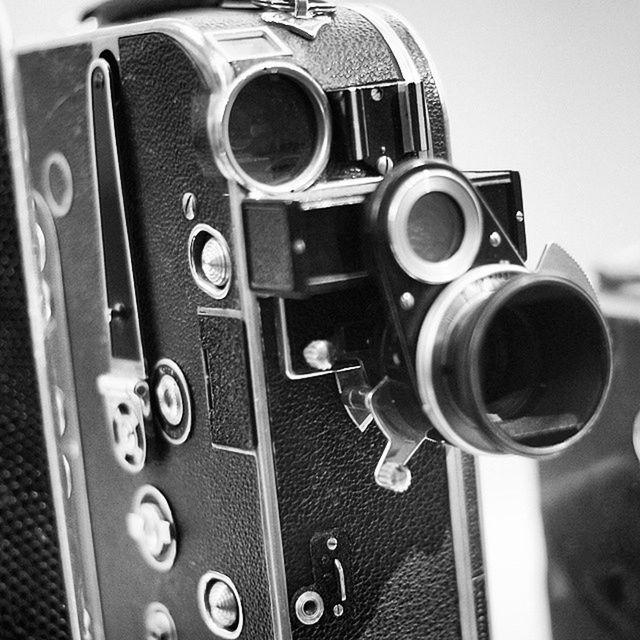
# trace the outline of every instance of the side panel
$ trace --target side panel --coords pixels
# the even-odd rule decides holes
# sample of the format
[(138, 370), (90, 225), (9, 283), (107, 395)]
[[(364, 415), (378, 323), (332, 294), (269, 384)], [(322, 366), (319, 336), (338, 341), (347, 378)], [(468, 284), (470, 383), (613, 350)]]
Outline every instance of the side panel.
[[(71, 640), (71, 633), (56, 525), (52, 490), (49, 478), (47, 454), (29, 319), (18, 218), (14, 170), (24, 171), (24, 167), (11, 167), (14, 160), (22, 158), (22, 151), (8, 146), (17, 142), (16, 104), (9, 104), (8, 100), (14, 89), (13, 67), (9, 64), (7, 34), (0, 28), (0, 628), (2, 637), (8, 640), (27, 639), (46, 636), (58, 640)], [(0, 10), (0, 27), (4, 19)]]
[[(156, 426), (147, 429), (147, 464), (136, 476), (120, 468), (112, 452), (111, 423), (96, 383), (99, 376), (109, 371), (109, 335), (105, 315), (107, 309), (91, 146), (88, 125), (87, 71), (93, 57), (92, 46), (81, 45), (22, 56), (20, 69), (24, 75), (32, 170), (42, 191), (42, 167), (48, 155), (56, 151), (66, 156), (73, 178), (73, 200), (68, 214), (55, 219), (60, 247), (96, 557), (106, 638), (124, 639), (145, 637), (144, 616), (148, 604), (159, 601), (170, 610), (181, 638), (212, 637), (199, 612), (197, 597), (198, 580), (210, 569), (231, 577), (241, 594), (244, 612), (244, 637), (256, 640), (272, 637), (271, 620), (255, 456), (251, 450), (234, 452), (213, 448), (201, 336), (211, 318), (200, 319), (198, 308), (215, 306), (230, 314), (229, 323), (237, 324), (238, 300), (235, 290), (219, 305), (195, 286), (188, 269), (187, 251), (189, 234), (196, 222), (207, 222), (229, 237), (230, 225), (223, 184), (197, 138), (203, 131), (208, 88), (183, 49), (168, 36), (129, 37), (120, 41), (120, 69), (124, 120), (118, 123), (128, 142), (124, 151), (123, 176), (128, 203), (129, 227), (145, 354), (149, 372), (160, 358), (170, 358), (179, 364), (190, 386), (194, 412), (192, 433), (184, 444), (175, 447), (165, 442)], [(148, 566), (127, 531), (127, 520), (136, 490), (149, 483), (166, 496), (177, 524), (178, 551), (174, 568), (163, 574)], [(198, 202), (194, 221), (183, 216), (181, 201), (186, 190), (195, 194)], [(244, 433), (252, 433), (251, 424), (242, 427)]]

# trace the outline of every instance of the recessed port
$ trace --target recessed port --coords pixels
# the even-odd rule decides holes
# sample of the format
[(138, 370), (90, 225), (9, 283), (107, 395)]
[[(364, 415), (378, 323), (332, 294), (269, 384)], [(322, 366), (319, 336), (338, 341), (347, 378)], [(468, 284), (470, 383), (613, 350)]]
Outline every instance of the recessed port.
[(324, 602), (319, 593), (310, 590), (302, 593), (296, 599), (294, 608), (297, 618), (302, 624), (309, 625), (316, 624), (321, 618), (324, 613)]
[(193, 229), (189, 238), (189, 264), (192, 275), (198, 287), (216, 299), (222, 299), (228, 294), (231, 282), (232, 270), (231, 258), (228, 245), (223, 235), (208, 225), (204, 224), (197, 224)]
[(201, 615), (208, 628), (217, 636), (225, 640), (234, 640), (239, 637), (243, 627), (243, 611), (240, 596), (232, 580), (223, 574), (213, 571), (209, 571), (201, 577), (198, 587), (198, 603)]

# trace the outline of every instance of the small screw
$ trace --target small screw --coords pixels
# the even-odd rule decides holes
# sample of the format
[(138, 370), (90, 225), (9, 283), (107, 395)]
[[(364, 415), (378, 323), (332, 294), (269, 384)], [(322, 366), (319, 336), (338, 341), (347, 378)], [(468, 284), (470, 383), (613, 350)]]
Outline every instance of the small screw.
[(371, 94), (370, 94), (372, 99), (377, 102), (381, 101), (383, 96), (383, 90), (380, 88), (376, 87), (371, 90)]
[(400, 298), (400, 304), (402, 309), (406, 311), (411, 310), (415, 304), (415, 300), (413, 295), (409, 292), (404, 292)]
[(134, 392), (137, 396), (142, 397), (146, 396), (148, 392), (148, 387), (147, 383), (143, 381), (138, 381), (140, 382), (137, 382), (134, 388)]
[(306, 244), (304, 240), (302, 239), (297, 239), (293, 241), (292, 246), (294, 253), (298, 255), (302, 255), (306, 250)]
[(502, 240), (501, 235), (497, 232), (492, 232), (489, 237), (489, 241), (492, 247), (496, 248), (497, 247), (501, 244)]
[(338, 604), (333, 607), (333, 612), (335, 617), (340, 617), (342, 616), (344, 612), (344, 607), (340, 604)]
[(521, 222), (520, 223), (524, 221), (524, 215), (522, 211), (518, 211), (516, 214), (516, 218), (517, 222)]
[(332, 368), (335, 360), (336, 352), (336, 348), (330, 341), (324, 340), (314, 340), (305, 347), (303, 354), (305, 361), (311, 368), (322, 371), (328, 370)]
[(379, 173), (384, 176), (392, 170), (394, 166), (394, 163), (392, 159), (386, 155), (383, 155), (377, 159), (376, 167)]
[(330, 551), (334, 551), (337, 547), (338, 546), (338, 542), (336, 538), (332, 536), (332, 537), (328, 538), (327, 542), (326, 543), (327, 547)]
[(184, 217), (188, 220), (194, 220), (196, 213), (196, 207), (197, 201), (195, 196), (192, 192), (188, 192), (183, 195), (182, 200), (182, 209)]
[(92, 84), (94, 89), (101, 89), (104, 87), (105, 79), (104, 75), (101, 69), (95, 69), (93, 76), (93, 80)]

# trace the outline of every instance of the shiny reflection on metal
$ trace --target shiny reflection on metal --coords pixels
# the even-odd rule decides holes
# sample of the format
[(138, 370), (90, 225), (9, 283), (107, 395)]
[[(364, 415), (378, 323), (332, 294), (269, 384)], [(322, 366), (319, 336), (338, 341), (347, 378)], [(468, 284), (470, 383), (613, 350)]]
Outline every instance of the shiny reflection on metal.
[(292, 244), (292, 248), (295, 254), (300, 255), (304, 254), (306, 250), (306, 244), (304, 240), (302, 239), (295, 239)]
[(634, 449), (636, 456), (640, 462), (640, 412), (638, 412), (634, 421), (633, 428), (633, 432), (632, 437)]
[(182, 200), (182, 211), (185, 218), (190, 221), (194, 219), (196, 215), (196, 211), (197, 201), (196, 197), (192, 192), (188, 192), (183, 195)]
[(291, 629), (278, 501), (274, 456), (268, 399), (266, 392), (267, 386), (263, 348), (263, 339), (260, 310), (257, 299), (250, 287), (243, 222), (242, 205), (244, 194), (238, 184), (231, 180), (228, 183), (233, 230), (234, 251), (236, 259), (238, 290), (246, 331), (248, 357), (253, 391), (253, 405), (258, 445), (256, 452), (261, 501), (261, 516), (264, 533), (265, 555), (270, 587), (270, 601), (275, 640), (285, 640), (291, 637)]
[[(505, 264), (488, 264), (471, 270), (447, 286), (434, 302), (424, 320), (419, 334), (416, 351), (416, 367), (417, 385), (424, 411), (439, 433), (450, 443), (471, 454), (490, 453), (494, 451), (483, 446), (480, 440), (473, 443), (462, 437), (451, 426), (452, 421), (466, 420), (459, 411), (452, 417), (436, 393), (433, 378), (440, 366), (434, 359), (434, 355), (440, 348), (443, 341), (443, 324), (449, 324), (453, 317), (453, 307), (458, 312), (457, 306), (477, 302), (489, 296), (511, 278), (528, 273), (527, 269), (521, 266)], [(477, 426), (469, 423), (467, 431), (473, 437)]]
[(45, 159), (43, 163), (41, 183), (42, 181), (43, 194), (52, 213), (57, 217), (64, 217), (70, 210), (72, 205), (74, 193), (73, 178), (71, 168), (67, 159), (61, 152), (56, 151), (49, 154)]
[(39, 268), (42, 273), (45, 269), (46, 263), (46, 243), (43, 230), (40, 225), (36, 223), (35, 225), (36, 243), (37, 259)]
[(344, 602), (347, 600), (346, 583), (345, 574), (343, 566), (341, 562), (338, 558), (334, 558), (334, 565), (336, 572), (339, 588), (341, 601)]
[[(254, 65), (242, 73), (231, 83), (222, 96), (212, 99), (209, 120), (211, 145), (220, 171), (230, 180), (236, 181), (250, 191), (267, 194), (282, 194), (306, 189), (316, 182), (326, 167), (329, 159), (332, 134), (332, 118), (327, 96), (322, 88), (310, 74), (298, 66), (283, 60), (276, 60)], [(312, 103), (316, 119), (317, 145), (310, 164), (302, 173), (287, 181), (277, 185), (258, 182), (245, 171), (236, 160), (232, 150), (229, 132), (229, 123), (235, 100), (247, 84), (258, 77), (271, 74), (280, 74), (292, 80), (304, 90)]]
[(364, 432), (373, 421), (373, 417), (369, 409), (366, 404), (366, 397), (370, 389), (366, 377), (363, 366), (359, 366), (358, 368), (346, 371), (336, 373), (336, 380), (339, 393), (346, 411), (350, 418), (361, 432)]
[(376, 168), (378, 172), (381, 176), (385, 176), (392, 170), (394, 166), (394, 161), (388, 156), (384, 155), (379, 157), (376, 163)]
[(401, 295), (400, 300), (400, 305), (403, 310), (407, 311), (413, 308), (415, 304), (415, 300), (413, 295), (409, 292), (406, 292)]
[[(479, 640), (478, 631), (478, 622), (476, 612), (476, 600), (473, 584), (473, 572), (471, 562), (471, 548), (469, 526), (469, 515), (467, 511), (468, 501), (466, 495), (464, 467), (464, 456), (461, 450), (445, 444), (451, 525), (455, 562), (456, 579), (458, 594), (460, 618), (460, 624), (463, 640)], [(476, 490), (476, 500), (480, 499), (480, 492)], [(475, 464), (474, 460), (469, 460), (467, 464)]]
[(211, 632), (224, 640), (234, 640), (239, 637), (243, 630), (244, 620), (242, 601), (233, 581), (227, 575), (214, 571), (209, 571), (200, 578), (198, 585), (198, 607), (203, 620)]
[(235, 62), (245, 60), (255, 60), (285, 56), (292, 56), (293, 52), (270, 28), (264, 27), (217, 30), (211, 32), (211, 36), (215, 39), (218, 51), (230, 62)]
[(304, 592), (297, 597), (294, 607), (296, 616), (301, 623), (308, 626), (316, 624), (321, 618), (324, 613), (324, 602), (320, 594), (314, 591), (309, 590)]
[(188, 438), (191, 432), (193, 415), (190, 391), (186, 378), (178, 364), (172, 360), (165, 358), (157, 362), (154, 368), (153, 379), (154, 391), (160, 414), (160, 418), (165, 422), (161, 431), (164, 438), (170, 443), (176, 445), (184, 443)]
[(376, 424), (388, 441), (384, 451), (380, 458), (374, 473), (376, 483), (383, 488), (400, 493), (405, 492), (411, 484), (411, 473), (406, 465), (415, 452), (424, 441), (430, 439), (428, 436), (431, 426), (414, 397), (413, 391), (406, 385), (386, 377), (375, 387), (363, 389), (353, 397), (360, 397), (363, 404), (370, 412)]
[(61, 458), (65, 477), (65, 485), (66, 491), (65, 491), (67, 499), (70, 499), (72, 495), (73, 487), (71, 471), (71, 467), (68, 458), (63, 454)]
[(170, 507), (166, 499), (158, 489), (151, 485), (144, 485), (137, 490), (133, 499), (130, 513), (127, 515), (126, 526), (129, 536), (135, 541), (142, 556), (149, 566), (160, 572), (166, 572), (170, 570), (174, 563), (177, 551), (176, 527)]
[(489, 242), (492, 247), (496, 248), (501, 245), (502, 239), (502, 238), (498, 232), (492, 232), (489, 237)]
[(146, 608), (144, 616), (145, 634), (145, 640), (178, 640), (177, 630), (171, 613), (165, 605), (159, 602), (153, 602)]
[(311, 370), (307, 372), (300, 373), (295, 370), (292, 359), (291, 346), (288, 333), (288, 327), (286, 315), (285, 299), (279, 298), (277, 302), (277, 314), (276, 319), (278, 346), (283, 368), (287, 377), (292, 380), (297, 380), (310, 378), (342, 372), (356, 370), (360, 368), (360, 364), (350, 363), (326, 370)]
[[(451, 282), (469, 270), (475, 259), (481, 244), (483, 223), (480, 203), (472, 187), (455, 173), (444, 168), (424, 169), (412, 175), (399, 185), (390, 202), (388, 216), (388, 232), (392, 251), (397, 262), (407, 274), (422, 282), (436, 284)], [(416, 203), (424, 196), (431, 193), (443, 193), (450, 197), (457, 203), (464, 221), (464, 235), (457, 250), (448, 258), (435, 262), (427, 260), (417, 254), (413, 248), (409, 236), (409, 218)]]
[(67, 424), (66, 414), (64, 393), (62, 389), (56, 385), (53, 386), (53, 395), (55, 400), (56, 416), (58, 424), (58, 432), (60, 437), (63, 437), (65, 433)]
[(164, 373), (160, 378), (157, 385), (156, 393), (162, 416), (167, 423), (173, 426), (177, 426), (182, 420), (184, 413), (183, 403), (179, 387), (174, 378)]
[(314, 340), (307, 345), (303, 351), (303, 356), (306, 363), (313, 369), (321, 371), (326, 371), (332, 368), (336, 357), (336, 348), (334, 344), (327, 340)]
[(332, 16), (335, 11), (335, 5), (321, 0), (253, 0), (253, 4), (259, 7), (277, 9), (273, 11), (267, 11), (261, 15), (262, 20), (270, 24), (282, 26), (294, 33), (310, 40), (317, 38), (321, 29), (332, 23)]
[(191, 274), (197, 286), (215, 299), (222, 299), (226, 297), (230, 289), (232, 273), (231, 257), (229, 247), (223, 235), (212, 227), (206, 224), (200, 223), (193, 228), (190, 234), (188, 242), (188, 257)]

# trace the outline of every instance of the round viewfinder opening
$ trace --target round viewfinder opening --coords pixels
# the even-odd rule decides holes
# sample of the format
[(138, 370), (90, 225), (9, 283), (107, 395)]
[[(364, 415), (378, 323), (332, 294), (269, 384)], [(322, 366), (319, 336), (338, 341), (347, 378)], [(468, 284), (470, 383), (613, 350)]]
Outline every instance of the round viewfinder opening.
[(414, 252), (423, 260), (430, 262), (439, 262), (448, 259), (458, 251), (463, 240), (465, 229), (464, 215), (459, 205), (450, 195), (440, 192), (430, 192), (420, 197), (412, 207), (407, 220), (407, 232), (410, 245)]

